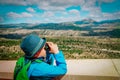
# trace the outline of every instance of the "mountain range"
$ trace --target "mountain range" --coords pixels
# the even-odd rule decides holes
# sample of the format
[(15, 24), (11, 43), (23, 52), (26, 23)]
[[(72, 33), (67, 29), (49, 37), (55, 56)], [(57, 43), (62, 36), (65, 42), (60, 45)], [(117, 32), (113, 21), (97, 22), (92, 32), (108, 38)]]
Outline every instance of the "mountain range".
[[(69, 30), (76, 31), (80, 31), (81, 34), (79, 35), (86, 36), (103, 36), (116, 37), (120, 38), (120, 19), (113, 20), (109, 20), (99, 21), (99, 22), (92, 19), (83, 19), (85, 20), (77, 21), (68, 22), (56, 23), (42, 23), (38, 24), (38, 23), (36, 24), (28, 23), (12, 24), (0, 24), (0, 30), (7, 29), (20, 29), (33, 30), (37, 30), (35, 29), (40, 30), (65, 30), (63, 31)], [(1, 34), (0, 37), (5, 35), (6, 37), (6, 34)], [(88, 33), (82, 33), (82, 31), (86, 31)], [(19, 35), (19, 33), (16, 34)], [(73, 36), (75, 35), (73, 34), (72, 34)], [(16, 35), (15, 33), (14, 35)]]
[(47, 29), (62, 30), (88, 30), (92, 27), (94, 27), (106, 26), (113, 25), (111, 26), (115, 25), (113, 26), (120, 25), (120, 19), (112, 20), (108, 20), (100, 21), (98, 22), (91, 19), (83, 19), (85, 20), (77, 21), (70, 22), (56, 23), (42, 23), (38, 24), (37, 22), (37, 24), (27, 23), (11, 24), (0, 24), (0, 28), (14, 28), (29, 29)]

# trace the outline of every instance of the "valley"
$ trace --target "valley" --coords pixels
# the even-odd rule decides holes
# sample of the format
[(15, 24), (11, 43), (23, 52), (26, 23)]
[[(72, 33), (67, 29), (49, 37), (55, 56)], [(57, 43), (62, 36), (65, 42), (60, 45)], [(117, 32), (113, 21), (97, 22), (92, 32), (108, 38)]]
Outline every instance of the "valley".
[(46, 41), (51, 41), (57, 44), (58, 44), (60, 50), (62, 50), (64, 54), (66, 59), (112, 59), (116, 59), (120, 58), (120, 20), (116, 20), (108, 21), (97, 22), (90, 20), (86, 20), (82, 21), (70, 22), (61, 23), (57, 23), (39, 24), (34, 25), (32, 24), (1, 24), (0, 27), (0, 60), (9, 60), (18, 59), (19, 57), (24, 55), (24, 54), (20, 48), (19, 46), (21, 41), (26, 35), (31, 34), (36, 34), (43, 38), (44, 37), (48, 40)]

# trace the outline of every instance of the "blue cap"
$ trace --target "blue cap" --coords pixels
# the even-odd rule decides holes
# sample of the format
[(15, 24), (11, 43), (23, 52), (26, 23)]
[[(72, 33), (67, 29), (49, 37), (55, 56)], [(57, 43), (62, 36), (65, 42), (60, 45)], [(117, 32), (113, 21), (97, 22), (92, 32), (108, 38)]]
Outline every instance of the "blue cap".
[(29, 34), (31, 35), (26, 36), (22, 41), (20, 45), (21, 49), (24, 51), (26, 59), (27, 58), (32, 58), (35, 54), (36, 53), (41, 49), (42, 49), (46, 42), (46, 39), (45, 38), (41, 38), (37, 35), (33, 34)]

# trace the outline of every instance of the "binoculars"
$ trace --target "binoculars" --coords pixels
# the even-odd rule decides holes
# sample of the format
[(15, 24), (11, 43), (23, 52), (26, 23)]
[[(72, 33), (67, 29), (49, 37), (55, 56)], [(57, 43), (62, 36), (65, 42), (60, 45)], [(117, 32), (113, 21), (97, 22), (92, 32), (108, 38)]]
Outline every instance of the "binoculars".
[(46, 50), (50, 50), (50, 48), (48, 44), (46, 42), (44, 49)]

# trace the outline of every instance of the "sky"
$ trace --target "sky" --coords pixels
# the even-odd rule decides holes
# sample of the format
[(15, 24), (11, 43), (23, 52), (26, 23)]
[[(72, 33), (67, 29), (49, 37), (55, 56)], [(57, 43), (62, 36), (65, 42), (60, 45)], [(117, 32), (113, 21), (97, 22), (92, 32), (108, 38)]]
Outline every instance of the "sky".
[(0, 0), (0, 24), (8, 24), (25, 23), (57, 23), (64, 22), (77, 21), (85, 19), (92, 19), (98, 21), (105, 20), (120, 19), (120, 0)]

